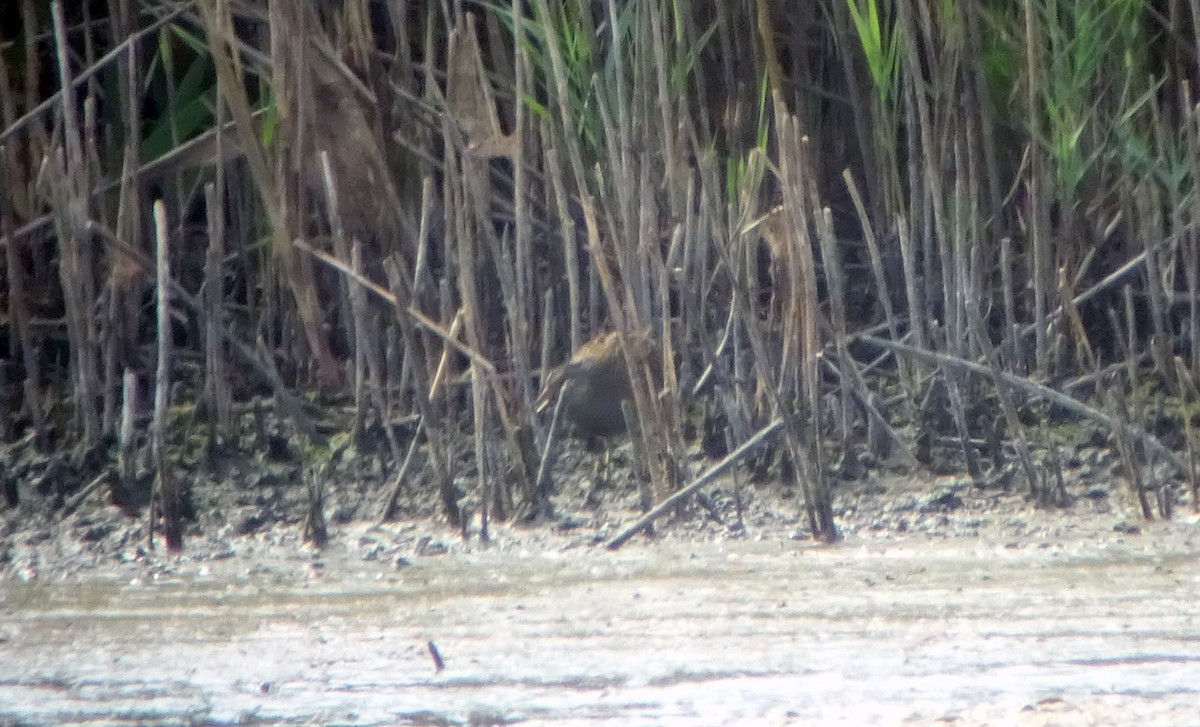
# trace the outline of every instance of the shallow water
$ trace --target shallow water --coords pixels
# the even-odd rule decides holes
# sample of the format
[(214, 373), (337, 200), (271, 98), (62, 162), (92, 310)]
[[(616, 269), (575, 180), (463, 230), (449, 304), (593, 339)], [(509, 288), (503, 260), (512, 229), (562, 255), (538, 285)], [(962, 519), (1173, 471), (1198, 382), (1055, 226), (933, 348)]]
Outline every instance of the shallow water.
[[(492, 551), (423, 558), (398, 571), (352, 560), (316, 567), (301, 558), (279, 571), (193, 568), (171, 578), (93, 578), (77, 584), (0, 582), (0, 724), (486, 724), (511, 723), (612, 724), (1195, 724), (1200, 720), (1200, 562), (1191, 537), (1166, 547), (1135, 538), (1014, 547), (965, 539), (941, 542), (845, 543), (825, 549), (797, 543), (656, 543), (616, 553), (587, 549), (528, 553)], [(426, 644), (434, 640), (446, 666), (437, 673)]]

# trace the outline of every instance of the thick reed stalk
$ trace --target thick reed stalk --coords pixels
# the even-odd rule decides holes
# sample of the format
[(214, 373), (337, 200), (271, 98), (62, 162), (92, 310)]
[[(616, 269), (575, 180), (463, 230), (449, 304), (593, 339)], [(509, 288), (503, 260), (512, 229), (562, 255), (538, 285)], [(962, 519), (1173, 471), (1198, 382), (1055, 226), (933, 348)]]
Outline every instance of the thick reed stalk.
[[(514, 96), (518, 101), (515, 105), (515, 124), (513, 132), (513, 209), (514, 213), (512, 267), (515, 278), (515, 299), (512, 305), (509, 324), (511, 332), (510, 349), (513, 357), (521, 418), (527, 417), (531, 410), (534, 394), (531, 378), (531, 354), (534, 345), (533, 322), (539, 300), (534, 287), (534, 273), (536, 266), (533, 249), (532, 214), (531, 203), (533, 182), (528, 155), (525, 147), (526, 141), (535, 133), (535, 127), (530, 122), (528, 105), (518, 100), (524, 99), (530, 85), (531, 67), (526, 47), (515, 33), (514, 38), (515, 53), (514, 68), (515, 83)], [(523, 27), (523, 3), (514, 3), (515, 29)]]
[(324, 484), (328, 474), (327, 467), (310, 466), (305, 468), (304, 479), (307, 495), (306, 510), (303, 533), (303, 540), (319, 550), (327, 544), (329, 535), (324, 510)]
[[(1033, 293), (1033, 325), (1035, 341), (1035, 369), (1045, 372), (1049, 361), (1049, 353), (1047, 333), (1048, 281), (1052, 264), (1049, 240), (1050, 199), (1044, 155), (1035, 149), (1030, 158), (1028, 193), (1030, 263)], [(1040, 98), (1045, 89), (1041, 53), (1042, 35), (1038, 20), (1037, 0), (1024, 0), (1022, 5), (1025, 24), (1025, 65), (1028, 118), (1031, 136), (1036, 139), (1044, 134), (1040, 113), (1041, 103)]]
[(1129, 486), (1145, 520), (1153, 520), (1153, 511), (1149, 499), (1146, 475), (1136, 454), (1136, 449), (1127, 423), (1130, 415), (1124, 393), (1120, 387), (1114, 387), (1106, 391), (1106, 407), (1110, 417), (1115, 425), (1112, 432), (1112, 438), (1124, 468)]
[(171, 340), (169, 242), (170, 237), (165, 208), (160, 199), (154, 203), (156, 270), (155, 282), (157, 326), (156, 334), (157, 354), (152, 432), (152, 448), (155, 472), (154, 494), (148, 517), (147, 538), (152, 549), (156, 517), (161, 517), (164, 534), (169, 551), (179, 551), (183, 548), (181, 502), (178, 483), (167, 453), (167, 413), (170, 406), (170, 378), (172, 351)]
[[(1187, 215), (1190, 221), (1184, 237), (1183, 265), (1189, 300), (1187, 320), (1188, 340), (1195, 342), (1200, 341), (1200, 230), (1196, 229), (1200, 221), (1200, 195), (1192, 194)], [(1187, 157), (1190, 161), (1190, 175), (1193, 180), (1200, 180), (1200, 110), (1193, 105), (1191, 87), (1185, 83), (1183, 91), (1183, 103), (1185, 107), (1183, 114)], [(1190, 362), (1191, 370), (1200, 374), (1200, 345), (1192, 344)], [(1200, 34), (1200, 17), (1194, 14), (1200, 10), (1200, 0), (1192, 0), (1193, 22)]]
[[(343, 281), (343, 310), (349, 310), (352, 316), (353, 346), (355, 351), (353, 380), (355, 400), (355, 437), (363, 434), (363, 420), (368, 407), (366, 399), (368, 391), (395, 462), (399, 462), (403, 451), (388, 418), (388, 401), (384, 388), (384, 363), (381, 357), (381, 346), (369, 324), (369, 311), (365, 291), (361, 285), (351, 281)], [(352, 244), (348, 244), (340, 210), (338, 192), (327, 152), (322, 150), (320, 159), (326, 197), (326, 207), (330, 220), (335, 250), (342, 261), (350, 260), (350, 269), (356, 278), (362, 278), (362, 242), (356, 237)]]
[[(627, 333), (637, 329), (647, 310), (637, 304), (638, 290), (644, 296), (648, 286), (637, 284), (645, 273), (637, 264), (637, 251), (644, 224), (637, 223), (647, 217), (634, 203), (637, 193), (634, 180), (646, 180), (644, 175), (634, 174), (630, 143), (632, 132), (628, 102), (629, 97), (623, 68), (617, 68), (612, 89), (598, 76), (592, 80), (601, 102), (597, 106), (608, 147), (608, 179), (599, 179), (595, 185), (588, 183), (593, 177), (585, 170), (581, 145), (575, 132), (577, 120), (571, 105), (564, 56), (557, 42), (548, 42), (547, 47), (552, 72), (554, 101), (560, 114), (564, 140), (585, 223), (587, 246), (593, 271), (599, 280), (615, 329)], [(632, 377), (634, 401), (647, 454), (652, 457), (669, 457), (667, 450), (666, 422), (656, 397), (650, 396), (644, 372), (637, 366), (623, 335), (619, 340), (626, 366)], [(660, 459), (649, 467), (653, 488), (660, 492), (667, 488), (667, 478), (677, 467)], [(606, 181), (610, 187), (612, 208), (620, 212), (601, 220), (591, 189), (604, 190)], [(545, 38), (558, 38), (546, 0), (536, 0), (537, 15)], [(621, 49), (622, 39), (615, 7), (608, 9), (614, 59), (626, 58)], [(617, 263), (617, 270), (613, 271), (600, 229), (602, 221), (608, 221), (608, 234)], [(596, 305), (589, 310), (595, 315)]]
[(546, 164), (554, 195), (555, 204), (558, 215), (568, 292), (567, 312), (571, 351), (578, 350), (583, 343), (581, 327), (581, 311), (582, 297), (577, 248), (577, 241), (575, 221), (571, 213), (557, 148), (557, 142), (553, 139), (553, 135), (543, 132), (542, 137), (550, 139), (546, 147)]
[[(935, 280), (940, 277), (943, 285), (940, 297), (946, 312), (943, 323), (950, 331), (958, 327), (950, 324), (950, 316), (954, 309), (953, 301), (955, 294), (952, 284), (953, 265), (949, 247), (950, 233), (944, 208), (945, 192), (939, 167), (944, 151), (938, 140), (940, 130), (935, 123), (928, 95), (920, 84), (922, 64), (919, 57), (917, 23), (913, 15), (915, 3), (905, 0), (896, 4), (897, 19), (900, 30), (901, 53), (907, 72), (905, 76), (909, 99), (915, 104), (919, 148), (909, 150), (920, 163), (921, 188), (926, 197), (920, 204), (928, 204), (928, 210), (922, 216), (928, 229), (924, 229), (926, 273), (923, 277), (926, 287), (925, 305), (929, 306)], [(940, 276), (933, 275), (931, 267), (936, 262), (941, 263)], [(913, 318), (914, 325), (925, 317)]]
[[(1184, 442), (1188, 471), (1185, 480), (1189, 486), (1192, 499), (1192, 508), (1194, 513), (1200, 513), (1200, 454), (1197, 450), (1198, 445), (1197, 434), (1191, 417), (1183, 416), (1184, 430)], [(1178, 376), (1183, 385), (1185, 406), (1195, 406), (1200, 400), (1200, 389), (1197, 385), (1196, 379), (1188, 369), (1181, 357), (1176, 356), (1174, 362)]]
[[(830, 319), (834, 340), (834, 345), (838, 363), (852, 360), (846, 343), (848, 334), (845, 305), (846, 297), (846, 288), (843, 269), (832, 226), (832, 218), (829, 208), (818, 211), (816, 222), (817, 236), (824, 264), (824, 276), (828, 286)], [(850, 424), (850, 415), (852, 404), (850, 386), (841, 386), (840, 391), (840, 404), (838, 408), (836, 429), (841, 438), (841, 451), (844, 458), (851, 457)]]
[(63, 120), (62, 146), (54, 152), (53, 181), (55, 192), (55, 225), (60, 245), (59, 276), (63, 292), (70, 349), (70, 366), (74, 395), (76, 420), (82, 429), (80, 444), (85, 448), (92, 446), (101, 434), (102, 426), (97, 408), (99, 385), (97, 366), (97, 344), (91, 319), (95, 301), (95, 261), (92, 247), (84, 237), (88, 206), (90, 165), (85, 163), (83, 129), (79, 123), (72, 94), (65, 91), (73, 86), (61, 0), (57, 0), (51, 5), (57, 54), (61, 100), (60, 112)]
[(1045, 483), (1036, 466), (1025, 427), (1019, 415), (1008, 385), (1005, 382), (1001, 368), (1001, 358), (987, 334), (982, 316), (975, 298), (967, 298), (965, 309), (975, 338), (987, 363), (1008, 432), (1012, 440), (1025, 475), (1031, 495), (1040, 501), (1047, 502)]
[[(24, 406), (28, 412), (39, 444), (44, 443), (45, 431), (45, 415), (41, 403), (39, 367), (37, 351), (30, 325), (30, 317), (28, 295), (25, 286), (24, 266), (18, 254), (15, 232), (15, 212), (10, 195), (0, 195), (0, 228), (8, 242), (4, 245), (8, 298), (8, 312), (11, 319), (10, 347), (20, 349), (23, 369), (22, 389)], [(17, 182), (17, 160), (11, 146), (0, 144), (0, 162), (6, 190), (14, 190)]]
[(199, 4), (222, 99), (232, 117), (239, 145), (243, 152), (264, 212), (269, 218), (272, 245), (302, 323), (304, 336), (323, 383), (335, 387), (341, 378), (340, 368), (334, 360), (321, 329), (322, 317), (310, 268), (301, 264), (289, 242), (295, 229), (295, 182), (287, 172), (287, 149), (298, 150), (297, 136), (295, 61), (302, 57), (307, 35), (301, 31), (303, 11), (286, 3), (269, 3), (273, 76), (272, 85), (280, 107), (286, 110), (278, 134), (282, 152), (276, 157), (277, 169), (271, 168), (266, 150), (252, 118), (250, 101), (242, 77), (240, 57), (235, 51), (239, 43), (233, 27), (232, 13), (228, 0), (203, 0)]
[(137, 433), (135, 429), (138, 406), (138, 398), (137, 377), (133, 371), (126, 369), (123, 373), (122, 379), (121, 416), (118, 434), (117, 477), (125, 488), (133, 484), (138, 465), (137, 456), (138, 450)]
[(385, 262), (385, 271), (388, 278), (397, 324), (400, 328), (404, 349), (413, 353), (408, 359), (415, 392), (414, 397), (425, 428), (429, 451), (428, 460), (435, 484), (441, 497), (444, 512), (453, 527), (463, 527), (453, 481), (448, 466), (450, 458), (449, 432), (430, 387), (425, 358), (416, 352), (427, 350), (421, 343), (408, 307), (411, 301), (411, 282), (406, 278), (398, 261), (393, 257)]
[(219, 330), (224, 292), (224, 270), (223, 265), (225, 228), (223, 194), (211, 183), (205, 186), (206, 208), (208, 212), (208, 247), (206, 251), (204, 304), (206, 316), (205, 335), (205, 394), (210, 407), (209, 418), (216, 435), (215, 439), (224, 442), (232, 435), (231, 400), (227, 363)]

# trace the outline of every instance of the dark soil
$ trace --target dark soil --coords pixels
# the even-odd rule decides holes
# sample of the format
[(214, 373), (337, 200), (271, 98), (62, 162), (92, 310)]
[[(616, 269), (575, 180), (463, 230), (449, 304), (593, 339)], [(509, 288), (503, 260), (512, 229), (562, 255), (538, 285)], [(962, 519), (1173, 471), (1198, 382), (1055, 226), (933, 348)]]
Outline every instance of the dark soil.
[[(326, 465), (310, 466), (281, 432), (268, 432), (264, 447), (226, 446), (219, 450), (174, 448), (177, 475), (185, 487), (185, 551), (168, 555), (160, 532), (151, 542), (147, 535), (147, 507), (152, 478), (146, 473), (122, 485), (103, 457), (93, 452), (91, 462), (38, 454), (29, 440), (3, 449), (4, 483), (18, 497), (0, 510), (0, 578), (55, 578), (111, 568), (170, 569), (179, 564), (298, 556), (319, 560), (322, 552), (306, 541), (311, 485), (320, 482), (323, 513), (331, 545), (349, 549), (350, 555), (403, 567), (410, 558), (480, 548), (550, 549), (601, 546), (638, 518), (638, 489), (628, 443), (617, 448), (602, 484), (592, 475), (599, 457), (569, 439), (555, 468), (554, 515), (548, 518), (493, 518), (484, 536), (473, 470), (466, 465), (455, 483), (467, 525), (461, 529), (449, 526), (438, 496), (416, 465), (400, 490), (398, 520), (373, 528), (395, 483), (388, 448), (381, 440), (356, 448), (346, 436), (332, 444)], [(835, 514), (842, 535), (857, 539), (990, 537), (1029, 545), (1067, 532), (1137, 534), (1145, 524), (1106, 450), (1080, 447), (1065, 474), (1067, 503), (1060, 507), (1038, 507), (1011, 481), (988, 487), (974, 486), (966, 476), (868, 471), (862, 478), (835, 481)], [(633, 547), (645, 547), (657, 538), (701, 540), (736, 539), (808, 540), (809, 525), (795, 487), (777, 477), (756, 483), (746, 471), (734, 471), (657, 523), (653, 535), (632, 540)], [(1181, 513), (1193, 512), (1185, 487), (1171, 490)], [(689, 465), (696, 475), (712, 462), (698, 452)]]

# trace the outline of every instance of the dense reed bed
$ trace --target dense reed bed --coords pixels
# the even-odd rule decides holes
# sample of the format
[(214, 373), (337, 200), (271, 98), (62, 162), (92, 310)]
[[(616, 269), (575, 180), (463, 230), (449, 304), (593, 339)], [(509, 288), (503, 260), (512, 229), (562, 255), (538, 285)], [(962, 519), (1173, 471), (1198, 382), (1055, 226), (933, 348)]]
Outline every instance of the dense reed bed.
[[(1174, 503), (1196, 498), (1194, 420), (1200, 371), (1200, 124), (1191, 83), (1200, 67), (1200, 3), (856, 0), (792, 3), (769, 0), (287, 2), (270, 0), (55, 2), (20, 0), (0, 25), (0, 412), (0, 439), (68, 453), (84, 483), (101, 474), (110, 487), (155, 472), (153, 517), (177, 547), (183, 481), (173, 473), (170, 440), (186, 435), (237, 450), (264, 405), (288, 421), (295, 449), (311, 466), (312, 503), (320, 503), (322, 467), (345, 442), (377, 433), (395, 483), (380, 515), (395, 518), (400, 490), (436, 492), (452, 525), (461, 526), (458, 486), (473, 491), (487, 520), (543, 511), (546, 489), (536, 481), (546, 424), (531, 413), (542, 372), (603, 331), (653, 331), (652, 363), (620, 343), (631, 375), (644, 508), (668, 501), (701, 474), (691, 451), (737, 455), (791, 490), (814, 537), (836, 539), (831, 482), (879, 467), (965, 472), (977, 486), (1016, 487), (1047, 506), (1071, 497), (1065, 462), (1079, 424), (1115, 452), (1144, 517), (1169, 517)], [(27, 495), (9, 477), (4, 489), (11, 508)]]

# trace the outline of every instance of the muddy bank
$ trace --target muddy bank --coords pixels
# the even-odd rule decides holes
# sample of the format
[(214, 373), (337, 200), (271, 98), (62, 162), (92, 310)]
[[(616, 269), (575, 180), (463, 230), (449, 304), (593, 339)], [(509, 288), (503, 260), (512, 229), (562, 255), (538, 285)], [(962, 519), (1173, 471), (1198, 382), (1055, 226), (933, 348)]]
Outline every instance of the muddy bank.
[(329, 483), (330, 543), (320, 550), (302, 542), (302, 488), (281, 480), (277, 489), (226, 487), (189, 524), (185, 553), (146, 548), (144, 522), (97, 498), (60, 521), (20, 521), (7, 511), (0, 578), (0, 725), (69, 725), (82, 723), (204, 725), (395, 725), (498, 725), (502, 723), (777, 723), (781, 725), (923, 725), (1095, 725), (1103, 722), (1177, 726), (1192, 720), (1200, 698), (1200, 529), (1186, 511), (1173, 522), (1142, 523), (1126, 488), (1081, 481), (1069, 506), (1043, 510), (1018, 493), (974, 487), (958, 477), (898, 477), (841, 483), (834, 502), (844, 540), (829, 547), (811, 541), (795, 497), (782, 497), (780, 484), (721, 481), (615, 553), (603, 545), (638, 516), (636, 488), (624, 480), (596, 492), (580, 476), (554, 496), (556, 518), (535, 524), (492, 523), (485, 541), (476, 515), (465, 536), (447, 525), (429, 502), (423, 514), (385, 525), (337, 513), (370, 512), (383, 493), (357, 481)]
[[(136, 573), (141, 569), (169, 569), (181, 563), (219, 563), (227, 560), (269, 563), (280, 560), (327, 557), (303, 542), (303, 524), (308, 505), (306, 489), (293, 465), (268, 465), (250, 473), (196, 482), (183, 555), (167, 555), (161, 535), (153, 548), (147, 540), (145, 511), (115, 507), (106, 491), (97, 487), (77, 507), (43, 512), (34, 507), (0, 511), (0, 579), (66, 579), (109, 572)], [(638, 519), (638, 493), (629, 470), (619, 470), (602, 489), (578, 473), (583, 462), (577, 454), (565, 464), (571, 474), (553, 498), (554, 517), (524, 523), (493, 520), (484, 534), (477, 499), (467, 493), (460, 502), (470, 519), (465, 531), (449, 527), (432, 492), (408, 493), (401, 520), (372, 529), (390, 488), (382, 477), (348, 475), (325, 482), (324, 508), (332, 547), (345, 549), (369, 559), (401, 566), (411, 557), (521, 548), (533, 551), (599, 547)], [(835, 513), (841, 534), (870, 541), (922, 536), (929, 539), (989, 537), (1026, 547), (1054, 537), (1134, 535), (1145, 526), (1125, 486), (1081, 479), (1071, 489), (1077, 493), (1066, 507), (1040, 508), (1017, 491), (974, 487), (965, 477), (894, 476), (841, 482), (835, 488)], [(808, 541), (808, 523), (795, 493), (775, 482), (753, 484), (726, 476), (656, 523), (653, 536), (639, 536), (634, 542), (721, 542), (733, 540)], [(1190, 504), (1184, 492), (1181, 510), (1185, 517)]]
[(147, 548), (144, 517), (132, 517), (98, 492), (60, 519), (8, 509), (0, 519), (0, 725), (19, 724), (651, 724), (1189, 724), (1200, 700), (1200, 527), (1185, 508), (1173, 522), (1143, 522), (1127, 487), (1080, 474), (1066, 508), (1040, 508), (1016, 491), (975, 487), (962, 477), (874, 477), (838, 483), (834, 505), (844, 540), (831, 546), (812, 542), (797, 500), (778, 484), (723, 479), (614, 553), (603, 545), (638, 517), (636, 488), (626, 473), (597, 491), (586, 477), (566, 478), (554, 498), (555, 518), (534, 523), (492, 522), (485, 541), (475, 502), (462, 500), (473, 516), (465, 535), (447, 525), (434, 500), (408, 499), (402, 521), (377, 525), (371, 516), (387, 493), (382, 480), (353, 476), (326, 483), (330, 542), (320, 550), (303, 542), (304, 487), (283, 472), (204, 487), (180, 554)]
[[(1109, 724), (1190, 724), (1200, 704), (1200, 532), (1190, 523), (1152, 525), (1137, 535), (1043, 529), (1039, 538), (907, 536), (874, 539), (867, 530), (831, 547), (780, 539), (636, 542), (616, 553), (586, 544), (583, 537), (497, 528), (492, 546), (447, 541), (445, 553), (410, 528), (349, 526), (321, 555), (255, 539), (240, 540), (231, 556), (207, 561), (188, 554), (114, 566), (74, 579), (7, 580), (0, 588), (0, 724), (427, 724)], [(445, 663), (440, 671), (431, 656), (430, 641)]]

